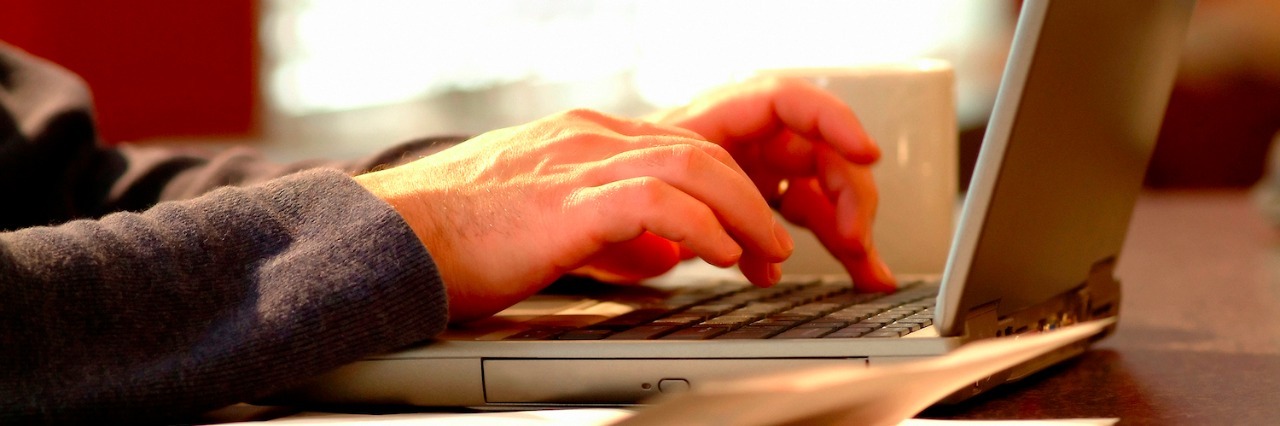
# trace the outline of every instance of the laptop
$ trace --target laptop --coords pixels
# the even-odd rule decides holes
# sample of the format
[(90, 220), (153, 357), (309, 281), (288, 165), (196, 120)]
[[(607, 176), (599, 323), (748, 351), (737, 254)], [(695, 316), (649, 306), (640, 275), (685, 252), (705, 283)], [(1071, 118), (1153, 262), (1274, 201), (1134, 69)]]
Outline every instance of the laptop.
[[(501, 408), (631, 405), (661, 394), (683, 391), (706, 382), (830, 363), (846, 363), (871, 366), (942, 355), (974, 340), (1050, 329), (1081, 321), (1118, 316), (1121, 289), (1113, 273), (1171, 89), (1193, 0), (1026, 0), (1023, 6), (993, 113), (942, 276), (914, 282), (889, 295), (853, 293), (847, 276), (786, 277), (778, 286), (759, 290), (740, 280), (705, 282), (699, 277), (646, 286), (612, 286), (566, 280), (490, 319), (455, 330), (420, 346), (364, 359), (326, 374), (289, 394), (288, 398), (325, 403)], [(1040, 370), (1083, 352), (1111, 329), (980, 381), (948, 398), (955, 402)]]

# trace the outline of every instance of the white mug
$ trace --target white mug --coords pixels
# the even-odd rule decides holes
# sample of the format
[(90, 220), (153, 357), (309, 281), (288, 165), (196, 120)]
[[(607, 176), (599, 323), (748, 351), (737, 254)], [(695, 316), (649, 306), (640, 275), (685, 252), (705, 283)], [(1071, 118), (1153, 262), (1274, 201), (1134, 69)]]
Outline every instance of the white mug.
[[(795, 68), (763, 70), (756, 74), (803, 78), (836, 95), (854, 110), (867, 132), (880, 146), (883, 155), (872, 168), (879, 194), (879, 205), (873, 229), (873, 239), (883, 258), (896, 275), (941, 273), (946, 261), (954, 226), (954, 216), (958, 193), (958, 148), (953, 69), (946, 61), (923, 59), (909, 62), (841, 68)], [(787, 224), (796, 243), (795, 253), (783, 266), (785, 273), (845, 273), (843, 269), (810, 232)]]

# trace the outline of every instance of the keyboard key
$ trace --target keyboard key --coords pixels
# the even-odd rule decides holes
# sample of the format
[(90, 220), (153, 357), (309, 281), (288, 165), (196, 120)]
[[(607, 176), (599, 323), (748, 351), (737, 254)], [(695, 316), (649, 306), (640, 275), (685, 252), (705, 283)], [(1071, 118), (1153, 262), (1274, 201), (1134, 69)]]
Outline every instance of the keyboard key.
[(803, 314), (824, 315), (835, 311), (842, 308), (839, 304), (816, 302), (799, 306), (787, 312), (791, 312)]
[(800, 339), (819, 338), (836, 330), (836, 327), (797, 327), (786, 331), (773, 337), (775, 339)]
[(606, 338), (608, 340), (643, 340), (654, 339), (659, 337), (679, 328), (679, 326), (671, 325), (647, 325), (640, 326), (611, 335)]
[(893, 328), (905, 330), (903, 334), (906, 334), (918, 330), (923, 327), (917, 323), (911, 323), (897, 322), (884, 327), (887, 328)]
[(749, 326), (714, 337), (716, 340), (729, 339), (763, 339), (771, 337), (787, 329), (781, 326)]
[(566, 328), (549, 328), (535, 328), (524, 331), (505, 338), (504, 340), (544, 340), (553, 338), (556, 336), (569, 330)]
[(600, 340), (605, 338), (613, 332), (609, 330), (596, 330), (584, 329), (582, 330), (575, 330), (563, 333), (556, 337), (557, 340)]
[(657, 325), (674, 325), (676, 326), (694, 324), (699, 323), (711, 318), (709, 315), (699, 315), (677, 314), (672, 316), (655, 320), (651, 323)]
[(921, 324), (922, 327), (927, 326), (932, 324), (932, 319), (925, 317), (910, 317), (904, 318), (895, 323), (910, 323)]
[(868, 338), (888, 338), (901, 337), (903, 334), (900, 329), (890, 329), (886, 328), (873, 331), (866, 334), (861, 337)]
[(728, 327), (710, 326), (693, 326), (676, 331), (660, 338), (663, 340), (705, 340), (725, 333), (729, 331)]
[(820, 317), (800, 325), (805, 327), (818, 326), (844, 327), (855, 321), (853, 321), (830, 317)]
[(867, 321), (885, 322), (886, 323), (895, 321), (906, 317), (909, 314), (900, 314), (885, 312), (874, 316), (867, 319)]
[(833, 312), (826, 317), (831, 318), (836, 318), (845, 320), (856, 321), (862, 320), (870, 317), (876, 313), (874, 312), (867, 312), (843, 310), (841, 311)]
[(852, 326), (839, 329), (823, 337), (826, 338), (853, 338), (860, 337), (874, 330), (873, 328), (867, 327)]
[(690, 314), (695, 314), (706, 315), (711, 317), (718, 316), (736, 309), (742, 305), (740, 304), (724, 304), (719, 303), (715, 304), (695, 306), (690, 308), (683, 313)]
[(875, 328), (879, 328), (892, 322), (893, 321), (874, 319), (876, 318), (869, 318), (858, 322), (854, 324), (864, 326)]
[(790, 327), (805, 322), (806, 320), (802, 318), (797, 319), (795, 318), (778, 318), (768, 317), (750, 324), (754, 325), (767, 326), (781, 326)]
[(667, 314), (669, 311), (662, 309), (657, 309), (649, 308), (647, 309), (638, 309), (586, 327), (590, 329), (596, 329), (620, 331), (653, 321)]
[(772, 319), (784, 320), (805, 321), (818, 317), (820, 315), (805, 313), (798, 313), (793, 310), (789, 310), (782, 313), (771, 315), (767, 318)]

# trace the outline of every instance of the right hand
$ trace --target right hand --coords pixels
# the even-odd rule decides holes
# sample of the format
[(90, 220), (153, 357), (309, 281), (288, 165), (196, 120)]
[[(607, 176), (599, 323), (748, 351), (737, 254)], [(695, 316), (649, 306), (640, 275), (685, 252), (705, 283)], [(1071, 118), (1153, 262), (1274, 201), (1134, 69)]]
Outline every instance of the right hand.
[[(463, 321), (490, 315), (535, 293), (566, 272), (590, 266), (594, 258), (609, 251), (678, 250), (672, 241), (712, 264), (726, 268), (741, 261), (766, 263), (742, 268), (751, 282), (764, 286), (775, 284), (779, 277), (778, 263), (789, 257), (793, 244), (750, 179), (723, 148), (688, 130), (579, 110), (552, 116), (520, 126), (493, 131), (442, 152), (400, 166), (356, 177), (357, 181), (393, 206), (403, 217), (433, 257), (448, 292), (451, 321)], [(677, 254), (667, 253), (662, 259), (679, 259)]]

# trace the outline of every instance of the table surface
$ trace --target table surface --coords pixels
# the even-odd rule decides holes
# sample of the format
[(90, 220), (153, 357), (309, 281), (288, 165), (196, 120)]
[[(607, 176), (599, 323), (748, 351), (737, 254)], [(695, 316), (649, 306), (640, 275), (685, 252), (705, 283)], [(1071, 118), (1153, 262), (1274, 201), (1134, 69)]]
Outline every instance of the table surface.
[(1123, 290), (1120, 326), (1117, 333), (1077, 359), (956, 406), (930, 408), (921, 417), (992, 419), (1021, 419), (1117, 417), (1125, 424), (1195, 425), (1210, 424), (1280, 424), (1280, 231), (1269, 224), (1247, 191), (1217, 192), (1144, 192), (1138, 203), (1117, 273)]

